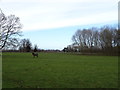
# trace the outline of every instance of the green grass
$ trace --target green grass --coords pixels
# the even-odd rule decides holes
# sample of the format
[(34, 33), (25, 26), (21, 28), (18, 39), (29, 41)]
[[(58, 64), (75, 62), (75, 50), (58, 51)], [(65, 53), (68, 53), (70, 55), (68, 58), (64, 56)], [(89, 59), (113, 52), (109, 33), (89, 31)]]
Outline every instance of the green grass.
[(39, 57), (37, 58), (33, 58), (31, 54), (32, 53), (3, 53), (3, 58), (2, 62), (3, 66), (3, 88), (22, 88), (20, 87), (27, 88), (117, 88), (118, 84), (118, 57), (116, 56), (94, 56), (78, 55), (74, 55), (66, 53), (39, 53)]

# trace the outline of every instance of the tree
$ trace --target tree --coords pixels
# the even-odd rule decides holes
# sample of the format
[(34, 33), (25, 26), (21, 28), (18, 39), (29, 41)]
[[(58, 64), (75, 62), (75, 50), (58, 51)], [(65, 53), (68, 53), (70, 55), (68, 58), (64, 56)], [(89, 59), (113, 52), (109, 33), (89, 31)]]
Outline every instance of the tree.
[(75, 34), (74, 34), (72, 38), (73, 44), (74, 45), (80, 46), (82, 48), (83, 47), (83, 43), (82, 30), (77, 30)]
[(65, 47), (62, 51), (64, 52), (68, 52), (68, 48)]
[(105, 49), (111, 48), (112, 46), (112, 30), (110, 30), (110, 27), (106, 26), (105, 26), (101, 28), (100, 36), (101, 42), (102, 47)]
[(36, 44), (34, 47), (34, 52), (37, 52), (38, 50), (38, 46)]
[(73, 45), (78, 47), (76, 48), (78, 49), (82, 52), (99, 52), (97, 51), (101, 52), (101, 51), (105, 53), (113, 54), (114, 52), (117, 53), (117, 49), (120, 45), (120, 30), (117, 29), (117, 28), (109, 26), (104, 26), (100, 28), (93, 28), (80, 30), (76, 30), (78, 31), (73, 35), (72, 39), (73, 41)]
[(32, 45), (29, 39), (22, 39), (20, 43), (21, 43), (19, 49), (21, 51), (26, 52), (30, 52), (32, 48)]
[(14, 15), (6, 16), (5, 15), (0, 9), (0, 49), (12, 47), (10, 46), (15, 47), (17, 47), (19, 43), (19, 42), (18, 38), (15, 37), (20, 36), (21, 36), (22, 31), (21, 33), (20, 29), (22, 28), (21, 22), (20, 24), (20, 19)]

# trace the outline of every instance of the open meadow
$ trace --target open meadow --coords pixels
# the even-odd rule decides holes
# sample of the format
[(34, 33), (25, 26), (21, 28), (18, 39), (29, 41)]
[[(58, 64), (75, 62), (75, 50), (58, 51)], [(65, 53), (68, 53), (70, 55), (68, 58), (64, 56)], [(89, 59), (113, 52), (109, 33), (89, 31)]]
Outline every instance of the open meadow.
[(117, 88), (118, 84), (118, 57), (116, 56), (97, 56), (83, 55), (79, 55), (67, 53), (45, 53), (41, 52), (39, 53), (39, 57), (33, 58), (31, 53), (5, 52), (4, 51), (3, 56), (2, 62), (3, 72), (2, 70), (3, 78), (2, 76), (3, 82), (2, 80), (3, 88)]

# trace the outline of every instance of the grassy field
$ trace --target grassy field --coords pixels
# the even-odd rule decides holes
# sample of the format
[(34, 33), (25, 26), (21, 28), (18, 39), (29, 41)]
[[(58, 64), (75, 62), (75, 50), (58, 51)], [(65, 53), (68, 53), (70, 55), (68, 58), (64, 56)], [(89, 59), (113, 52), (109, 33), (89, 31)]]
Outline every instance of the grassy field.
[(116, 88), (118, 83), (118, 57), (116, 56), (96, 56), (78, 55), (66, 53), (39, 53), (39, 57), (37, 58), (33, 58), (31, 54), (32, 53), (3, 53), (3, 58), (2, 62), (3, 66), (3, 88)]

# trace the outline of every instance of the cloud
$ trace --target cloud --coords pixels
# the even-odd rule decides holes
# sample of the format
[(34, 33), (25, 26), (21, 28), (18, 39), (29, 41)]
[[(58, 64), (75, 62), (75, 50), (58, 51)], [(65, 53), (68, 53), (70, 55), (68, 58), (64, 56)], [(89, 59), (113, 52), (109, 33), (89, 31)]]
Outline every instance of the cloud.
[[(117, 13), (115, 12), (108, 12), (106, 13), (98, 14), (82, 17), (77, 18), (73, 18), (65, 19), (65, 18), (62, 20), (57, 19), (59, 20), (57, 21), (47, 21), (43, 23), (44, 22), (39, 22), (28, 24), (28, 26), (26, 25), (24, 29), (25, 30), (39, 30), (48, 29), (55, 28), (66, 27), (70, 26), (83, 25), (92, 24), (107, 23), (113, 21), (117, 21)], [(109, 14), (109, 18), (108, 16)]]
[(36, 30), (46, 29), (53, 28), (65, 27), (69, 26), (82, 25), (101, 23), (103, 23), (111, 21), (117, 21), (117, 1), (119, 0), (3, 0), (1, 6), (1, 7), (5, 13), (10, 14), (12, 13), (21, 18), (21, 23), (22, 23), (24, 27), (23, 26), (23, 31)]

